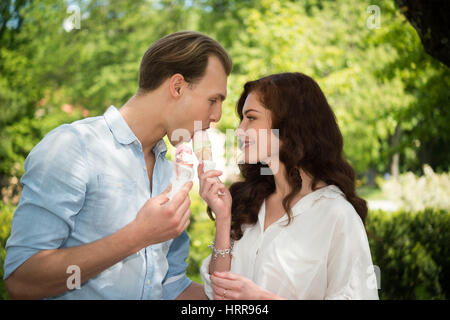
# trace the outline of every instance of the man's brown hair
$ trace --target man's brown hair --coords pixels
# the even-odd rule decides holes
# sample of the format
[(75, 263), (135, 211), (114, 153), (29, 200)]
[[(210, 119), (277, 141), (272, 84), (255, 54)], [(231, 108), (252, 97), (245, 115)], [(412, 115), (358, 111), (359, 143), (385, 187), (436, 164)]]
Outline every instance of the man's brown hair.
[(221, 62), (227, 75), (231, 74), (232, 66), (232, 62), (230, 57), (226, 51), (217, 41), (202, 33), (191, 31), (183, 31), (170, 34), (153, 43), (146, 51), (141, 61), (139, 75), (139, 92), (144, 93), (156, 89), (161, 85), (163, 81), (175, 74), (180, 73), (188, 83), (192, 84), (201, 79), (205, 72), (207, 65), (209, 56), (213, 55), (217, 57)]

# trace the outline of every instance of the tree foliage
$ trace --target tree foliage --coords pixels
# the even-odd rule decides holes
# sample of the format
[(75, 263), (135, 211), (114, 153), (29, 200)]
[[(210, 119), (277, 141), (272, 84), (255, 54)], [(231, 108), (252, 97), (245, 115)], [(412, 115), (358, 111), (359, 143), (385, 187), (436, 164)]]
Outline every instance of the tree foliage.
[[(369, 171), (388, 172), (395, 153), (400, 156), (400, 171), (412, 170), (420, 173), (423, 164), (428, 163), (437, 171), (447, 171), (450, 162), (449, 103), (450, 71), (447, 67), (427, 55), (415, 30), (407, 21), (393, 0), (373, 1), (380, 9), (380, 28), (369, 28), (368, 24), (373, 17), (366, 2), (313, 0), (301, 1), (261, 0), (222, 0), (160, 1), (132, 0), (108, 1), (10, 1), (4, 1), (0, 9), (0, 124), (2, 128), (0, 147), (0, 175), (4, 178), (18, 173), (11, 171), (15, 163), (21, 164), (32, 146), (47, 132), (40, 123), (55, 123), (52, 118), (68, 121), (75, 116), (61, 117), (60, 107), (66, 103), (88, 111), (90, 115), (100, 115), (111, 104), (120, 106), (136, 92), (140, 59), (148, 46), (157, 39), (171, 32), (187, 29), (199, 30), (218, 39), (230, 53), (234, 62), (234, 69), (229, 81), (229, 94), (219, 126), (221, 130), (238, 127), (235, 104), (245, 82), (271, 73), (293, 71), (306, 73), (318, 81), (335, 112), (345, 139), (345, 153), (360, 174)], [(63, 27), (64, 20), (71, 16), (68, 7), (78, 5), (80, 28), (67, 32)], [(20, 132), (22, 139), (15, 137)]]

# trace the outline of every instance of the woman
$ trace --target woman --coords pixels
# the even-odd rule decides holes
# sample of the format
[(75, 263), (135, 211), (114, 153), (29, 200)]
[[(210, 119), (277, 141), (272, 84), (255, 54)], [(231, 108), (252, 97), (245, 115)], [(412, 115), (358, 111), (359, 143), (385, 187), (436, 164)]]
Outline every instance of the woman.
[[(364, 223), (367, 213), (366, 202), (356, 195), (354, 170), (343, 157), (343, 139), (330, 106), (320, 88), (314, 80), (302, 73), (282, 73), (246, 83), (236, 108), (241, 121), (237, 131), (244, 148), (245, 162), (239, 166), (244, 180), (233, 184), (228, 189), (214, 177), (220, 176), (220, 171), (203, 172), (201, 163), (199, 167), (200, 194), (208, 205), (208, 214), (215, 213), (216, 233), (212, 254), (203, 261), (201, 272), (207, 297), (217, 299), (378, 299), (375, 277)], [(272, 171), (272, 175), (262, 174), (264, 169)], [(272, 148), (275, 142), (280, 148)]]

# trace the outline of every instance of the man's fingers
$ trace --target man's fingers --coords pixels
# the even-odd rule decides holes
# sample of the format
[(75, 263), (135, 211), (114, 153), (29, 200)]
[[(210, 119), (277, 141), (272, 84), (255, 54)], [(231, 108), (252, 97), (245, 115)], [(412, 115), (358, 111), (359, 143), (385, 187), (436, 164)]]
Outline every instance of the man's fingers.
[(174, 209), (176, 209), (182, 204), (186, 197), (188, 197), (188, 194), (193, 185), (192, 181), (190, 181), (183, 185), (183, 186), (174, 196), (172, 199), (171, 204), (173, 205)]
[(172, 184), (169, 184), (167, 188), (159, 195), (157, 196), (159, 197), (163, 197), (161, 198), (167, 197), (167, 196), (172, 189)]
[(189, 192), (191, 189), (193, 185), (193, 182), (191, 181), (186, 182), (183, 186), (183, 189), (184, 187), (186, 191)]
[(161, 194), (156, 197), (161, 205), (165, 203), (169, 200), (168, 195), (172, 188), (172, 184), (169, 184), (169, 185)]
[(185, 211), (189, 209), (190, 205), (190, 199), (187, 195), (184, 200), (176, 210), (176, 215), (180, 215), (180, 216), (184, 215)]
[(183, 218), (182, 219), (183, 226), (183, 230), (186, 230), (187, 226), (188, 227), (190, 223), (190, 217), (191, 213), (190, 209), (187, 209), (184, 214)]

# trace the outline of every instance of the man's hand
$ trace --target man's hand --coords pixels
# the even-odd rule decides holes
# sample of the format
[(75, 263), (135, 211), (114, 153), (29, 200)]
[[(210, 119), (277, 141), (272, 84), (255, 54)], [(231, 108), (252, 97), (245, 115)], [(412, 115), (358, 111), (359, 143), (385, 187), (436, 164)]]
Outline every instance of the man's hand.
[(187, 228), (190, 222), (190, 203), (189, 192), (193, 184), (192, 182), (187, 182), (174, 196), (172, 200), (168, 201), (167, 195), (171, 188), (171, 185), (162, 193), (158, 196), (150, 199), (145, 203), (138, 213), (133, 223), (135, 224), (139, 234), (137, 236), (142, 242), (142, 248), (153, 244), (160, 243), (177, 237)]

